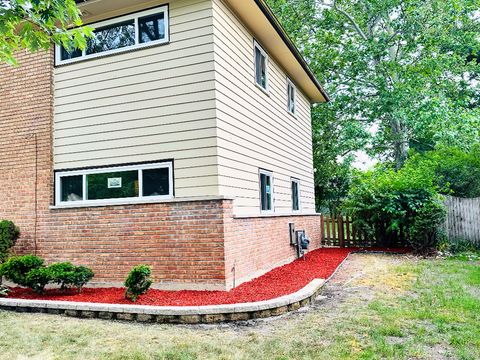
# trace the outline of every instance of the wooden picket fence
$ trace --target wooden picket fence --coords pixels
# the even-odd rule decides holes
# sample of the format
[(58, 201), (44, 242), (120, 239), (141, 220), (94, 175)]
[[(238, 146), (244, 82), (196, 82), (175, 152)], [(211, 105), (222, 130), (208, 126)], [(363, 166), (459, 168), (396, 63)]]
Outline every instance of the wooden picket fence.
[(322, 245), (326, 246), (343, 247), (370, 247), (377, 246), (376, 240), (368, 237), (364, 234), (356, 229), (351, 218), (348, 216), (326, 216), (322, 215), (320, 219), (321, 223), (322, 237)]
[(480, 244), (480, 198), (472, 198), (472, 199), (447, 196), (445, 200), (445, 204), (447, 209), (447, 217), (445, 226), (448, 237), (452, 240), (467, 240), (475, 243)]

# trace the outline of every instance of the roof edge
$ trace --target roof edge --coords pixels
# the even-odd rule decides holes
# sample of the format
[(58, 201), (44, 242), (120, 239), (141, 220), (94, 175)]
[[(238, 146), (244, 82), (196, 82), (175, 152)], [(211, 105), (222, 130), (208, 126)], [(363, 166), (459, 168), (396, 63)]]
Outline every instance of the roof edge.
[(305, 60), (298, 49), (288, 35), (278, 19), (264, 0), (253, 0), (264, 14), (274, 28), (300, 64), (303, 68), (309, 77), (324, 97), (326, 102), (332, 101), (329, 96), (314, 74)]

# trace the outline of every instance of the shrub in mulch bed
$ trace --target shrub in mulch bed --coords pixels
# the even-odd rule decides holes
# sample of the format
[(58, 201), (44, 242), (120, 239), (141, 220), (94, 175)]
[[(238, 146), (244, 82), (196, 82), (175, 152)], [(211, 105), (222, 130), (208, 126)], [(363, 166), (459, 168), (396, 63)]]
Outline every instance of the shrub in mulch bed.
[[(315, 279), (320, 278), (326, 279), (330, 277), (350, 252), (362, 250), (358, 248), (322, 248), (308, 253), (304, 259), (299, 259), (289, 264), (277, 268), (254, 280), (247, 282), (228, 292), (224, 291), (165, 291), (152, 289), (138, 299), (136, 304), (160, 306), (193, 306), (227, 304), (253, 302), (272, 299), (298, 291)], [(67, 295), (57, 290), (49, 290), (46, 294), (38, 295), (29, 289), (19, 288), (14, 288), (8, 296), (12, 298), (52, 300), (101, 303), (130, 304), (132, 303), (124, 298), (125, 288), (85, 288), (81, 294), (73, 294)], [(377, 251), (406, 252), (405, 249), (371, 249)]]

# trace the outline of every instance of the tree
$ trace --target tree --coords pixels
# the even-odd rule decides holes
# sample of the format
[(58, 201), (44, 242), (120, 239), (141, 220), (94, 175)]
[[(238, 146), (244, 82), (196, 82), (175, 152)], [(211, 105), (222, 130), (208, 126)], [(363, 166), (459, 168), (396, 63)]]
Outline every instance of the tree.
[[(432, 149), (438, 144), (452, 145), (467, 149), (480, 138), (480, 112), (477, 106), (480, 92), (479, 81), (480, 65), (476, 58), (480, 53), (480, 0), (269, 0), (270, 4), (285, 26), (289, 34), (306, 57), (311, 67), (324, 84), (333, 100), (330, 104), (313, 109), (317, 118), (334, 121), (341, 130), (344, 137), (350, 136), (350, 152), (364, 145), (371, 154), (386, 159), (393, 159), (397, 169), (403, 165), (411, 147)], [(371, 139), (365, 143), (365, 136)]]
[(88, 27), (81, 27), (82, 23), (80, 10), (76, 6), (75, 0), (50, 0), (46, 1), (36, 0), (0, 0), (0, 61), (13, 65), (17, 64), (14, 53), (19, 50), (24, 49), (34, 52), (43, 49), (48, 49), (52, 43), (60, 44), (70, 50), (77, 48), (83, 49), (86, 45), (86, 39), (92, 35), (92, 29)]

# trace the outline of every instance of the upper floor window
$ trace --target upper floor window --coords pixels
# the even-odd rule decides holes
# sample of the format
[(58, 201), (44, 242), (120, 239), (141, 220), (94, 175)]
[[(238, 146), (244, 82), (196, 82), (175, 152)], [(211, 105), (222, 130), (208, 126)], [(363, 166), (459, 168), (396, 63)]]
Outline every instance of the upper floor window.
[(268, 55), (258, 43), (254, 41), (255, 61), (255, 80), (257, 85), (263, 89), (267, 91), (268, 83)]
[(273, 173), (269, 171), (264, 170), (260, 170), (259, 174), (260, 182), (260, 202), (262, 212), (269, 212), (273, 211)]
[(292, 210), (295, 211), (300, 211), (300, 180), (292, 178), (291, 183), (292, 206)]
[(122, 204), (152, 200), (163, 200), (173, 198), (173, 174), (171, 161), (162, 163), (146, 164), (101, 168), (57, 172), (55, 178), (56, 206), (70, 206)]
[(56, 64), (64, 64), (114, 53), (121, 52), (152, 45), (164, 43), (169, 41), (168, 26), (168, 6), (163, 6), (157, 8), (97, 23), (91, 24), (94, 29), (94, 37), (87, 40), (87, 46), (83, 51), (79, 50), (70, 50), (66, 49), (62, 46), (56, 46)]
[(295, 115), (296, 113), (296, 88), (294, 84), (293, 84), (291, 80), (287, 79), (287, 109), (290, 113)]

